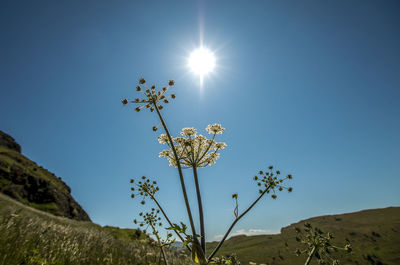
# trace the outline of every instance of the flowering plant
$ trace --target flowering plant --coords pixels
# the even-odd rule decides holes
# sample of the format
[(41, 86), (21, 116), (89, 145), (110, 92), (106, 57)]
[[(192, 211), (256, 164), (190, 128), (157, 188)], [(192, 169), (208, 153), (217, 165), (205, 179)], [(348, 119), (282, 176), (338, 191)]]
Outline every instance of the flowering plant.
[(333, 235), (329, 232), (325, 234), (322, 230), (317, 227), (313, 227), (311, 224), (306, 222), (303, 230), (297, 227), (295, 229), (297, 234), (296, 241), (302, 243), (305, 247), (301, 250), (296, 248), (296, 255), (299, 256), (303, 254), (307, 254), (305, 265), (309, 265), (313, 257), (314, 257), (318, 260), (318, 264), (323, 264), (328, 265), (331, 261), (333, 265), (339, 265), (339, 260), (335, 259), (331, 257), (331, 253), (339, 250), (343, 250), (350, 254), (352, 250), (349, 240), (347, 238), (345, 247), (339, 247), (334, 245), (330, 242), (333, 238)]
[[(274, 170), (273, 166), (269, 166), (265, 172), (261, 171), (253, 178), (259, 189), (259, 195), (247, 209), (239, 214), (238, 193), (233, 194), (231, 198), (235, 199), (234, 220), (214, 250), (206, 257), (206, 238), (201, 193), (199, 186), (198, 168), (214, 165), (220, 156), (219, 152), (227, 146), (225, 142), (215, 142), (216, 135), (222, 134), (225, 129), (219, 124), (207, 125), (206, 130), (211, 138), (199, 134), (195, 128), (189, 127), (183, 128), (179, 136), (172, 137), (162, 115), (161, 111), (170, 99), (176, 99), (176, 94), (166, 95), (168, 90), (176, 83), (172, 80), (168, 81), (168, 85), (159, 90), (153, 84), (149, 89), (145, 79), (141, 78), (136, 90), (145, 96), (141, 98), (137, 98), (133, 100), (123, 99), (121, 104), (126, 105), (132, 103), (138, 105), (134, 108), (138, 112), (145, 108), (157, 114), (160, 124), (151, 128), (155, 131), (162, 127), (164, 131), (158, 138), (159, 143), (169, 147), (159, 153), (159, 157), (167, 158), (170, 166), (177, 168), (181, 188), (189, 221), (190, 233), (187, 231), (188, 227), (183, 223), (179, 224), (172, 222), (156, 197), (156, 193), (159, 189), (155, 181), (151, 181), (145, 176), (137, 182), (131, 179), (133, 193), (131, 197), (142, 196), (141, 204), (145, 204), (145, 199), (150, 198), (156, 205), (159, 210), (152, 209), (151, 213), (144, 214), (140, 213), (144, 220), (140, 225), (150, 227), (159, 244), (164, 259), (164, 263), (168, 264), (163, 248), (173, 243), (172, 236), (169, 232), (165, 241), (161, 240), (157, 227), (161, 218), (157, 216), (160, 212), (169, 225), (168, 230), (173, 231), (183, 243), (183, 247), (191, 252), (192, 260), (198, 264), (205, 265), (210, 263), (223, 264), (239, 264), (235, 255), (228, 258), (216, 258), (216, 254), (237, 222), (253, 208), (265, 194), (270, 194), (273, 199), (277, 198), (276, 192), (284, 190), (291, 192), (292, 188), (283, 185), (284, 180), (293, 178), (290, 174), (282, 178), (279, 170)], [(200, 234), (197, 234), (187, 193), (185, 182), (182, 171), (185, 168), (192, 169), (196, 191), (199, 214)]]

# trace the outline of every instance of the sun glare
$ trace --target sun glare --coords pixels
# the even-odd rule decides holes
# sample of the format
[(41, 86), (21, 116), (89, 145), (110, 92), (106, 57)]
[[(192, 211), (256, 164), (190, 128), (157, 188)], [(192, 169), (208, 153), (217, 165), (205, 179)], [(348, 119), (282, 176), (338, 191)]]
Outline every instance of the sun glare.
[(215, 58), (214, 54), (210, 51), (202, 47), (196, 50), (191, 53), (189, 58), (188, 61), (190, 69), (196, 74), (200, 76), (200, 78), (209, 73), (214, 69), (215, 65)]

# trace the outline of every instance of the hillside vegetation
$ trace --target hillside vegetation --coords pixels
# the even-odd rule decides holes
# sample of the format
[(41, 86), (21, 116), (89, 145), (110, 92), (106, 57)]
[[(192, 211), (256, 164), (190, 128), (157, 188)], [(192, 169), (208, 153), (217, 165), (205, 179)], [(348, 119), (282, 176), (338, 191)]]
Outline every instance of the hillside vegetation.
[[(18, 265), (22, 264), (41, 265), (60, 265), (77, 264), (81, 265), (112, 264), (130, 264), (134, 265), (145, 264), (158, 264), (159, 258), (159, 249), (154, 246), (153, 241), (139, 230), (121, 229), (114, 227), (104, 227), (88, 222), (78, 221), (52, 215), (32, 208), (15, 201), (7, 196), (0, 194), (0, 265)], [(181, 265), (192, 264), (189, 258), (181, 251), (168, 251), (170, 264)]]
[(4, 193), (17, 200), (32, 207), (60, 216), (64, 216), (73, 219), (85, 221), (91, 221), (88, 215), (74, 199), (71, 195), (71, 190), (69, 186), (58, 177), (21, 154), (21, 147), (13, 138), (0, 130), (0, 192)]
[[(295, 227), (302, 228), (305, 222), (311, 223), (314, 227), (318, 227), (325, 232), (331, 232), (334, 236), (333, 243), (339, 246), (344, 246), (346, 237), (350, 240), (353, 249), (353, 253), (347, 255), (343, 252), (333, 253), (341, 262), (341, 264), (381, 264), (396, 265), (400, 264), (400, 207), (390, 207), (382, 209), (367, 210), (353, 213), (316, 217), (296, 223), (282, 229), (280, 234), (275, 235), (241, 236), (235, 236), (226, 241), (219, 254), (227, 255), (236, 253), (243, 264), (249, 264), (250, 261), (259, 264), (280, 264), (285, 265), (304, 264), (306, 258), (303, 256), (297, 257), (293, 252), (300, 246), (295, 239), (296, 236)], [(212, 242), (207, 245), (207, 250), (210, 251), (216, 246), (217, 242)], [(314, 259), (310, 264), (318, 264)]]

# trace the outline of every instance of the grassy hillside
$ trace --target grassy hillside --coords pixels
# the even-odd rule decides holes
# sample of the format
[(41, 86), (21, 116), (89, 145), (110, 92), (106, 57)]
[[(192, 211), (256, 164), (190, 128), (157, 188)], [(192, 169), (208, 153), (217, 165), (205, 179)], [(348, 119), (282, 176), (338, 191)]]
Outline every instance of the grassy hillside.
[[(320, 228), (325, 232), (331, 232), (335, 237), (332, 242), (340, 246), (345, 246), (345, 237), (350, 240), (353, 250), (352, 254), (337, 253), (338, 257), (342, 264), (381, 264), (396, 265), (400, 264), (400, 207), (391, 207), (383, 209), (366, 210), (354, 213), (316, 217), (296, 223), (282, 229), (281, 234), (275, 235), (243, 236), (236, 236), (229, 239), (219, 253), (224, 255), (236, 253), (243, 264), (247, 264), (251, 261), (260, 264), (283, 264), (287, 265), (300, 264), (304, 264), (306, 257), (297, 257), (294, 253), (295, 249), (300, 246), (295, 239), (296, 235), (294, 227), (303, 228), (303, 223), (308, 222)], [(207, 245), (207, 250), (210, 251), (216, 246), (217, 242), (212, 242)], [(314, 259), (310, 264), (317, 264)], [(286, 241), (288, 247), (284, 246)]]
[[(22, 204), (0, 193), (0, 265), (18, 265), (23, 264), (40, 265), (60, 265), (77, 264), (81, 265), (112, 264), (128, 264), (132, 265), (147, 264), (158, 264), (159, 250), (153, 246), (152, 241), (146, 235), (135, 230), (112, 227), (104, 227), (88, 222), (78, 221), (52, 215), (32, 208)], [(192, 264), (187, 256), (181, 252), (168, 252), (170, 264), (183, 265)]]
[(0, 130), (0, 192), (6, 194), (19, 201), (30, 206), (56, 215), (84, 221), (91, 221), (87, 214), (71, 195), (71, 188), (58, 177), (21, 154), (21, 148), (13, 138)]

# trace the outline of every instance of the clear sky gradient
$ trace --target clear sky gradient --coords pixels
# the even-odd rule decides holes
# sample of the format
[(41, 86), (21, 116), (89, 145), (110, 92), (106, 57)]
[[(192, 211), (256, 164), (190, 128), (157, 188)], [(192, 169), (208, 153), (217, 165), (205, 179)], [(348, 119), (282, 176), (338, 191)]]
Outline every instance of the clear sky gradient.
[[(130, 178), (145, 175), (158, 179), (161, 190), (158, 196), (174, 221), (187, 221), (176, 170), (168, 166), (168, 161), (157, 157), (162, 149), (151, 127), (158, 124), (155, 113), (134, 111), (132, 106), (121, 106), (121, 98), (136, 98), (135, 87), (139, 78), (144, 77), (152, 84), (164, 86), (169, 79), (174, 79), (177, 99), (163, 110), (168, 126), (175, 136), (182, 127), (197, 127), (202, 134), (209, 123), (221, 123), (227, 130), (216, 140), (228, 143), (216, 165), (199, 170), (200, 184), (203, 194), (208, 241), (223, 234), (234, 218), (232, 193), (239, 193), (239, 210), (243, 210), (257, 195), (258, 188), (251, 178), (260, 170), (274, 164), (284, 174), (293, 173), (293, 193), (282, 192), (275, 201), (266, 196), (236, 227), (233, 232), (273, 233), (294, 222), (314, 216), (400, 205), (400, 103), (400, 1), (217, 1), (0, 1), (0, 129), (13, 136), (22, 146), (23, 154), (62, 178), (72, 189), (72, 194), (96, 224), (135, 228), (132, 221), (142, 209), (139, 200), (130, 199)], [(187, 66), (187, 57), (202, 41), (217, 57), (217, 66), (214, 72), (205, 78), (203, 88)], [(197, 217), (193, 183), (190, 171), (185, 171), (192, 207)]]

